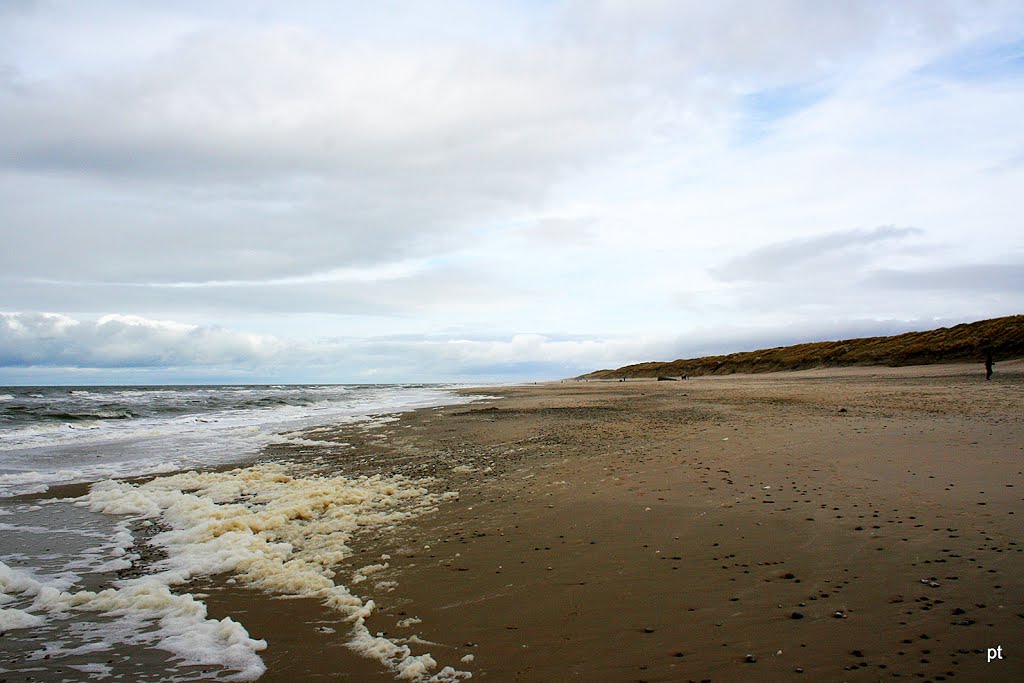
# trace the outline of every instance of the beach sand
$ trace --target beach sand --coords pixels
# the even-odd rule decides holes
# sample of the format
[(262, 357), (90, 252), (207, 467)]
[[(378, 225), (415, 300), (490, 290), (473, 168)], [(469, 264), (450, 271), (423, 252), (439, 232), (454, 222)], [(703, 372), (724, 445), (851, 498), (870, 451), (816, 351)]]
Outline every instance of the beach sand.
[[(702, 378), (676, 382), (574, 382), (484, 390), (500, 400), (418, 411), (373, 431), (339, 430), (338, 438), (356, 446), (330, 459), (330, 468), (359, 472), (378, 467), (441, 477), (462, 497), (390, 535), (358, 539), (350, 570), (390, 557), (388, 569), (372, 578), (396, 585), (362, 584), (379, 606), (367, 626), (392, 638), (417, 634), (439, 661), (473, 672), (475, 681), (649, 681), (769, 679), (853, 680), (909, 679), (1024, 680), (1024, 363), (1002, 363), (991, 383), (975, 365), (856, 369)], [(231, 614), (268, 643), (265, 680), (392, 680), (391, 675), (340, 646), (344, 623), (328, 634), (334, 616), (311, 601), (275, 600), (210, 585), (211, 614)], [(281, 449), (277, 457), (306, 457)]]
[[(397, 473), (438, 478), (437, 491), (459, 490), (460, 498), (391, 531), (370, 531), (358, 537), (338, 579), (378, 605), (366, 626), (391, 638), (419, 637), (414, 653), (430, 652), (440, 664), (472, 672), (474, 680), (512, 681), (863, 680), (1024, 680), (1024, 362), (1001, 363), (989, 383), (980, 365), (849, 369), (691, 379), (686, 381), (572, 382), (478, 390), (497, 399), (408, 413), (369, 430), (359, 425), (340, 427), (329, 437), (349, 447), (275, 447), (266, 458), (305, 461), (318, 455), (329, 474)], [(203, 592), (212, 617), (232, 616), (255, 638), (267, 639), (265, 681), (395, 680), (381, 665), (345, 648), (347, 624), (313, 600), (269, 598), (254, 590), (210, 580), (189, 589)], [(386, 562), (388, 567), (355, 586), (346, 577), (360, 567)]]

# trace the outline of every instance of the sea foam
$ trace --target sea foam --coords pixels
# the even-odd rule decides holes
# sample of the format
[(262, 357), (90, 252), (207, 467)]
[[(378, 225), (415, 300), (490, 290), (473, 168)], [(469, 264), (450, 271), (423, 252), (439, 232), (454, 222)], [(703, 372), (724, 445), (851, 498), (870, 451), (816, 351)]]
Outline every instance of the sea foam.
[[(234, 672), (232, 680), (253, 680), (265, 671), (257, 653), (267, 644), (250, 636), (242, 625), (228, 618), (220, 621), (207, 618), (205, 606), (194, 595), (173, 593), (170, 589), (198, 577), (221, 574), (274, 595), (312, 597), (338, 612), (341, 619), (351, 624), (347, 646), (380, 662), (403, 680), (457, 681), (471, 677), (471, 673), (447, 667), (431, 674), (439, 665), (429, 653), (415, 654), (407, 643), (371, 634), (364, 623), (376, 605), (357, 596), (336, 579), (334, 568), (352, 553), (348, 545), (354, 532), (365, 526), (392, 526), (434, 509), (439, 502), (457, 494), (429, 492), (429, 481), (394, 477), (331, 478), (287, 472), (282, 465), (266, 464), (223, 472), (188, 472), (136, 484), (120, 481), (101, 481), (75, 503), (97, 513), (130, 516), (133, 521), (154, 520), (164, 528), (148, 542), (165, 550), (167, 558), (155, 563), (153, 575), (117, 582), (115, 587), (99, 592), (61, 590), (0, 563), (0, 593), (31, 595), (32, 604), (17, 610), (5, 610), (3, 620), (11, 628), (34, 625), (42, 618), (61, 618), (74, 611), (99, 612), (123, 618), (144, 617), (159, 623), (152, 637), (154, 646), (170, 651), (186, 663), (216, 664)], [(356, 572), (363, 578), (387, 568), (385, 563), (363, 567)]]

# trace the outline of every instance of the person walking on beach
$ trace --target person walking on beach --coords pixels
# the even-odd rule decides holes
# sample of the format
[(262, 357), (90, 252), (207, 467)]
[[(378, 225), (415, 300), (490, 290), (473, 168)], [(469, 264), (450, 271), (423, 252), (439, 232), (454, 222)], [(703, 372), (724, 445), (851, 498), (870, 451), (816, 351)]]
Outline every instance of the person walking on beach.
[(985, 360), (986, 376), (986, 380), (991, 380), (993, 372), (993, 365), (994, 367), (993, 356), (991, 350), (987, 350)]

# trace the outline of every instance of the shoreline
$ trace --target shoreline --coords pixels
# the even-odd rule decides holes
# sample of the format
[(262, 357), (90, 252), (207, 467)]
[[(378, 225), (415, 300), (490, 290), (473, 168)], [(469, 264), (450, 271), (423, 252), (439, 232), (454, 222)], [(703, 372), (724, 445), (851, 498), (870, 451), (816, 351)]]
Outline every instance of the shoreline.
[[(97, 676), (156, 681), (174, 677), (254, 680), (266, 669), (257, 654), (267, 646), (260, 638), (251, 638), (237, 618), (247, 612), (241, 604), (216, 617), (207, 610), (202, 586), (219, 584), (230, 594), (267, 599), (273, 596), (313, 596), (333, 606), (333, 619), (350, 618), (342, 642), (360, 646), (397, 672), (421, 669), (432, 661), (395, 651), (395, 646), (361, 628), (361, 616), (373, 609), (347, 590), (357, 581), (332, 581), (331, 565), (336, 564), (355, 529), (400, 524), (449, 498), (424, 489), (421, 483), (407, 477), (338, 477), (309, 461), (285, 465), (285, 459), (262, 450), (255, 453), (235, 453), (234, 462), (109, 480), (51, 485), (46, 491), (5, 498), (1, 512), (6, 535), (0, 572), (0, 627), (1, 679), (30, 680), (44, 672), (57, 676), (89, 671)], [(386, 400), (361, 419), (342, 419), (352, 431), (371, 432), (407, 407)], [(271, 442), (348, 450), (348, 444), (293, 437), (294, 429)], [(435, 392), (434, 406), (466, 402), (455, 394)], [(316, 423), (308, 424), (306, 434), (320, 431)], [(243, 584), (267, 591), (241, 590)]]
[[(987, 647), (1019, 650), (1024, 612), (1024, 510), (1022, 373), (1013, 367), (987, 384), (973, 366), (940, 368), (794, 373), (698, 378), (683, 382), (572, 382), (482, 389), (499, 400), (410, 412), (376, 430), (383, 437), (352, 449), (386, 468), (385, 453), (400, 466), (437, 477), (462, 496), (391, 534), (356, 539), (345, 571), (391, 555), (382, 579), (398, 582), (390, 592), (366, 593), (378, 606), (366, 625), (391, 637), (419, 636), (444, 665), (473, 654), (465, 668), (478, 680), (686, 680), (756, 678), (863, 679), (961, 675), (1009, 680), (1024, 674), (1019, 656), (987, 664)], [(224, 615), (244, 604), (269, 631), (250, 631), (268, 640), (266, 681), (353, 676), (353, 680), (394, 680), (385, 670), (363, 669), (350, 652), (314, 650), (273, 624), (274, 600), (260, 607), (223, 595)], [(343, 473), (360, 462), (334, 462)], [(411, 627), (398, 625), (409, 617), (422, 620)]]
[[(329, 476), (388, 474), (434, 478), (431, 492), (459, 491), (461, 496), (393, 529), (365, 528), (355, 535), (335, 579), (377, 606), (365, 623), (370, 632), (411, 643), (414, 654), (431, 653), (440, 665), (472, 672), (474, 680), (583, 680), (660, 681), (751, 678), (875, 680), (896, 677), (1015, 679), (1024, 675), (1020, 650), (1024, 625), (1024, 509), (1024, 362), (1003, 363), (988, 384), (974, 365), (847, 369), (693, 378), (684, 382), (562, 382), (459, 390), (500, 397), (468, 404), (421, 408), (368, 428), (361, 424), (315, 427), (318, 440), (345, 442), (348, 446), (277, 445), (240, 467), (265, 462), (317, 464)], [(231, 617), (267, 644), (263, 681), (314, 680), (390, 681), (395, 674), (346, 648), (348, 623), (312, 598), (285, 599), (225, 582), (223, 576), (194, 581), (180, 588), (203, 596), (211, 618)], [(378, 562), (389, 565), (363, 584), (349, 583), (356, 569)], [(987, 664), (987, 649), (999, 645), (1008, 657)]]

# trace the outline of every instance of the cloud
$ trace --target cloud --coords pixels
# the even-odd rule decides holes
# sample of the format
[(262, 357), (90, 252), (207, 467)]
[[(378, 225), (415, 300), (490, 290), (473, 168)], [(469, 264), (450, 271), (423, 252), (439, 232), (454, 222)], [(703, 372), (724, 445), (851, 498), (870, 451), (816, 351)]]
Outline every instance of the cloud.
[(1024, 263), (984, 263), (980, 264), (961, 265), (942, 268), (931, 268), (908, 271), (881, 270), (872, 274), (867, 280), (867, 284), (874, 287), (897, 290), (920, 290), (936, 292), (991, 293), (1014, 295), (1019, 298), (1024, 292)]
[(21, 79), (29, 84), (0, 90), (0, 203), (11, 208), (7, 224), (17, 257), (0, 259), (4, 272), (54, 278), (69, 274), (96, 280), (226, 280), (309, 276), (314, 272), (442, 251), (469, 238), (477, 223), (509, 215), (519, 205), (541, 202), (554, 183), (576, 168), (633, 145), (629, 108), (586, 53), (559, 53), (549, 45), (511, 51), (481, 43), (400, 45), (334, 40), (314, 29), (279, 25), (257, 28), (214, 27), (175, 39), (160, 53), (137, 62), (71, 78)]
[[(167, 289), (192, 290), (265, 287), (298, 286), (314, 284), (383, 282), (415, 276), (424, 270), (426, 264), (410, 259), (391, 263), (359, 267), (343, 267), (302, 275), (254, 280), (215, 280), (160, 282), (106, 282), (101, 284), (114, 287), (141, 288), (154, 290)], [(96, 283), (80, 282), (42, 278), (32, 278), (34, 284), (62, 286), (82, 286)]]
[(776, 326), (752, 324), (693, 328), (681, 333), (666, 335), (593, 337), (516, 334), (503, 337), (481, 337), (417, 334), (386, 337), (340, 337), (305, 340), (254, 334), (212, 326), (200, 326), (114, 314), (86, 320), (57, 314), (1, 313), (0, 318), (0, 383), (137, 382), (173, 383), (183, 378), (197, 382), (247, 381), (344, 382), (462, 381), (467, 382), (554, 379), (650, 360), (670, 360), (744, 351), (806, 341), (892, 334), (962, 322), (938, 318), (909, 321), (865, 319), (796, 324), (781, 332)]
[[(313, 29), (282, 25), (259, 28), (211, 28), (182, 37), (160, 54), (136, 64), (94, 76), (36, 83), (28, 92), (0, 94), (3, 150), (0, 160), (11, 168), (93, 174), (127, 180), (170, 178), (181, 184), (241, 182), (309, 176), (330, 178), (338, 184), (415, 190), (484, 191), (498, 199), (537, 190), (529, 172), (600, 152), (601, 140), (612, 140), (608, 126), (622, 122), (611, 108), (616, 91), (603, 87), (587, 62), (545, 50), (507, 54), (483, 44), (387, 46), (362, 41), (338, 42)], [(505, 162), (499, 168), (487, 163), (498, 156)]]
[(12, 306), (14, 300), (31, 310), (56, 310), (92, 312), (114, 301), (122, 310), (174, 316), (183, 313), (215, 317), (229, 310), (235, 315), (258, 314), (296, 315), (318, 313), (335, 315), (372, 314), (382, 318), (435, 312), (449, 317), (486, 307), (499, 307), (523, 296), (529, 290), (501, 285), (484, 268), (458, 263), (429, 267), (415, 259), (371, 266), (342, 268), (308, 275), (254, 280), (220, 280), (185, 282), (97, 282), (86, 280), (48, 279), (17, 280), (0, 278), (0, 305)]
[(601, 38), (614, 49), (626, 44), (639, 56), (651, 51), (664, 60), (669, 68), (677, 65), (671, 57), (683, 57), (698, 73), (714, 66), (713, 76), (722, 73), (736, 80), (802, 80), (810, 74), (825, 72), (887, 39), (898, 39), (908, 44), (944, 38), (971, 13), (969, 8), (949, 2), (909, 3), (896, 7), (871, 3), (826, 4), (791, 1), (752, 4), (733, 0), (709, 4), (668, 2), (661, 0), (632, 1), (611, 0), (603, 2), (575, 2), (567, 5), (579, 35), (592, 39)]
[[(564, 366), (608, 365), (684, 351), (679, 336), (695, 329), (823, 329), (830, 321), (907, 320), (1010, 313), (1024, 303), (1013, 267), (991, 269), (983, 293), (966, 269), (1023, 249), (1015, 219), (1021, 180), (1019, 116), (1024, 90), (1012, 87), (1024, 16), (1019, 3), (754, 3), (603, 2), (386, 4), (385, 8), (315, 3), (199, 3), (146, 6), (114, 1), (98, 7), (27, 2), (0, 21), (0, 310), (63, 312), (78, 324), (39, 337), (38, 349), (11, 341), (10, 360), (73, 367), (193, 367), (293, 373), (303, 363), (346, 378), (373, 369), (375, 377), (562, 372)], [(99, 319), (105, 311), (191, 325), (188, 331)], [(262, 342), (236, 330), (258, 329)]]
[(519, 233), (531, 246), (544, 249), (551, 247), (568, 248), (584, 246), (592, 244), (594, 240), (592, 229), (596, 219), (589, 217), (564, 217), (552, 216), (540, 218), (534, 222), (520, 229)]
[(756, 248), (719, 266), (709, 269), (713, 276), (722, 281), (773, 281), (797, 274), (803, 279), (810, 272), (827, 273), (833, 278), (837, 274), (834, 268), (838, 263), (844, 271), (880, 256), (878, 250), (883, 243), (899, 241), (907, 237), (922, 235), (923, 231), (916, 228), (902, 228), (894, 226), (881, 226), (871, 229), (857, 229), (831, 232), (810, 237), (792, 239)]
[(112, 313), (92, 320), (51, 313), (0, 313), (0, 378), (33, 374), (43, 378), (55, 371), (80, 374), (84, 371), (109, 370), (123, 375), (128, 370), (151, 377), (168, 370), (208, 379), (248, 372), (259, 376), (311, 381), (355, 381), (371, 375), (377, 382), (451, 378), (506, 379), (528, 376), (559, 377), (579, 373), (600, 365), (618, 362), (623, 357), (638, 361), (648, 353), (662, 354), (669, 349), (667, 340), (621, 339), (560, 339), (542, 335), (515, 334), (503, 339), (413, 335), (404, 337), (292, 339), (234, 331), (214, 326), (200, 326)]
[(305, 340), (247, 333), (214, 326), (203, 326), (110, 313), (95, 319), (82, 319), (54, 313), (0, 313), (0, 378), (16, 370), (35, 369), (160, 371), (169, 369), (210, 376), (244, 370), (274, 377), (356, 380), (368, 372), (381, 381), (419, 380), (433, 378), (485, 377), (495, 379), (524, 376), (527, 368), (546, 377), (561, 377), (627, 359), (634, 362), (653, 354), (660, 357), (670, 352), (673, 341), (665, 338), (563, 338), (534, 334), (515, 334), (504, 338), (437, 335), (410, 335), (370, 338), (340, 337)]
[(214, 327), (202, 327), (167, 321), (150, 320), (136, 316), (106, 315), (94, 321), (82, 321), (64, 315), (43, 313), (0, 313), (0, 367), (41, 366), (87, 368), (210, 366), (266, 362), (282, 351), (280, 343), (269, 337), (232, 332)]

